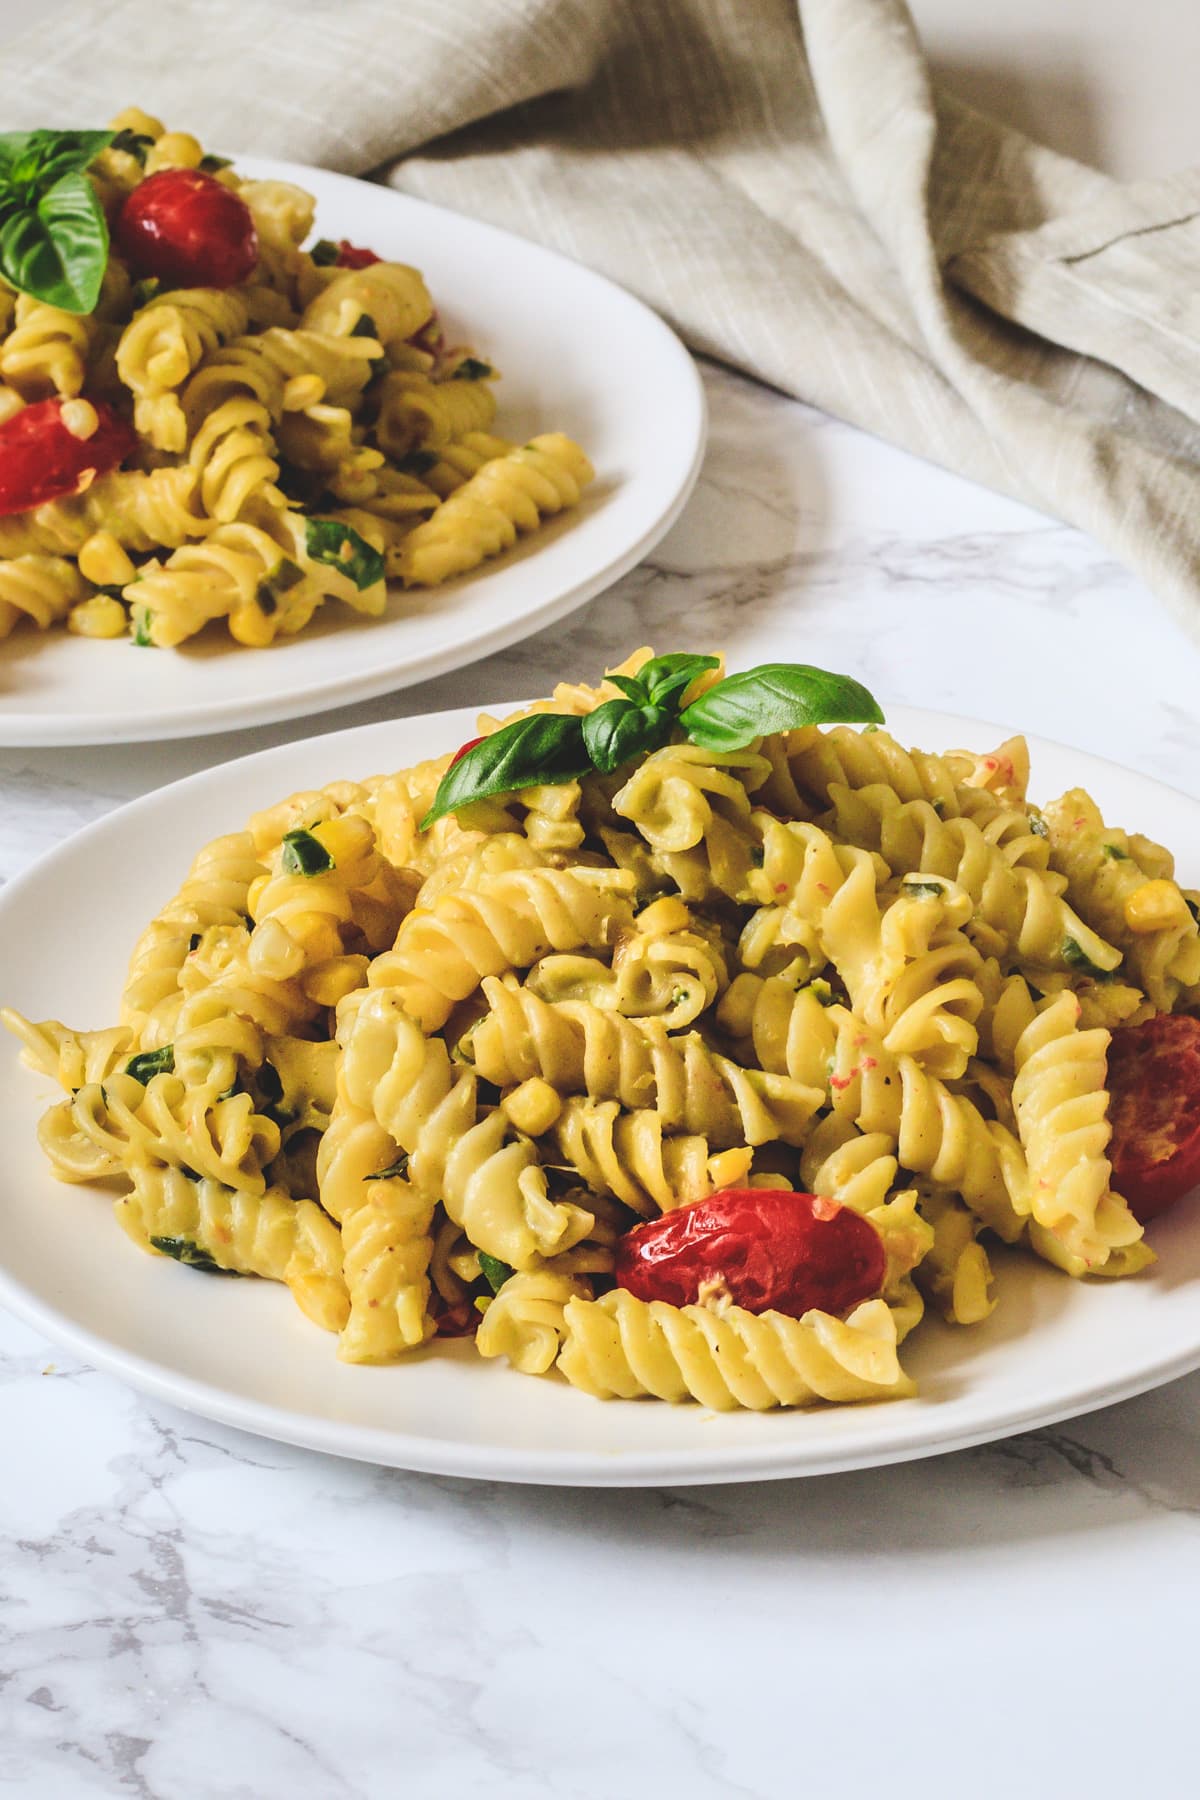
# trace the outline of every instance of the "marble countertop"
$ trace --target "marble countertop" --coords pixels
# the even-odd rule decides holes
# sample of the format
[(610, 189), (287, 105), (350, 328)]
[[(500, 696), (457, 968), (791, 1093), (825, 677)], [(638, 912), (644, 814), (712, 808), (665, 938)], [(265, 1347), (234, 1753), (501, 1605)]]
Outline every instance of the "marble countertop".
[[(382, 1471), (260, 1441), (145, 1400), (0, 1314), (0, 1555), (0, 1791), (47, 1800), (133, 1795), (149, 1800), (362, 1800), (486, 1791), (492, 1800), (610, 1800), (615, 1795), (770, 1800), (799, 1786), (850, 1796), (1103, 1797), (1143, 1789), (1169, 1800), (1195, 1794), (1191, 1657), (1181, 1609), (1200, 1570), (1200, 1375), (1056, 1429), (897, 1469), (766, 1485), (626, 1492), (514, 1488)], [(295, 725), (143, 748), (0, 752), (0, 877), (9, 877), (71, 830), (163, 780), (309, 732), (541, 689), (564, 670), (591, 675), (623, 647), (724, 647), (736, 663), (783, 655), (856, 671), (885, 699), (970, 714), (1079, 745), (1195, 792), (1200, 732), (1200, 653), (1131, 577), (1084, 537), (720, 371), (706, 371), (713, 426), (705, 473), (684, 517), (644, 565), (572, 619), (498, 658), (398, 696)], [(1029, 74), (1011, 116), (1042, 123), (1049, 140), (1131, 173), (1131, 144), (1150, 144), (1146, 173), (1186, 159), (1194, 112), (1154, 103), (1142, 52), (1172, 78), (1147, 15), (1166, 21), (1169, 0), (1131, 11), (1108, 0), (1018, 1), (986, 39), (949, 0), (915, 0), (943, 72), (991, 103), (1014, 68)], [(1101, 72), (1101, 112), (1080, 112), (1079, 82)], [(1137, 105), (1118, 91), (1135, 48), (1143, 62)], [(0, 0), (0, 35), (16, 23), (14, 0)]]

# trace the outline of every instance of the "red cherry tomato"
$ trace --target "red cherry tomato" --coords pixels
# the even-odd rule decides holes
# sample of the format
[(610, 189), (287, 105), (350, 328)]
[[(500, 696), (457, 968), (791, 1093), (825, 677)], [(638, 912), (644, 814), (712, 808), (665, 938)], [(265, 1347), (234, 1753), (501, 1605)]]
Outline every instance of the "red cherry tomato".
[(371, 266), (383, 260), (371, 249), (356, 246), (344, 239), (339, 241), (336, 266), (345, 269), (357, 270)]
[(484, 741), (482, 735), (466, 742), (454, 753), (449, 766), (453, 767), (475, 747)]
[(137, 277), (155, 277), (169, 286), (203, 286), (226, 288), (248, 279), (258, 261), (258, 238), (251, 211), (239, 196), (207, 173), (189, 169), (168, 169), (149, 176), (131, 191), (120, 212), (115, 233), (119, 250)]
[(49, 398), (24, 408), (0, 426), (0, 516), (11, 516), (81, 491), (97, 476), (116, 468), (137, 446), (136, 432), (109, 405), (98, 401), (87, 402), (99, 419), (95, 430), (87, 437), (75, 435), (63, 420), (63, 409), (72, 403)]
[(618, 1242), (614, 1270), (617, 1283), (645, 1301), (662, 1300), (679, 1307), (697, 1302), (707, 1289), (725, 1290), (736, 1305), (757, 1314), (771, 1309), (797, 1318), (813, 1307), (839, 1315), (882, 1290), (887, 1257), (880, 1235), (869, 1221), (836, 1201), (790, 1190), (729, 1189), (682, 1207), (628, 1233)]
[(1114, 1131), (1110, 1151), (1114, 1188), (1128, 1200), (1131, 1210), (1142, 1224), (1157, 1217), (1200, 1182), (1200, 1020), (1188, 1016), (1158, 1015), (1140, 1025), (1123, 1027), (1114, 1031), (1108, 1053), (1109, 1117)]

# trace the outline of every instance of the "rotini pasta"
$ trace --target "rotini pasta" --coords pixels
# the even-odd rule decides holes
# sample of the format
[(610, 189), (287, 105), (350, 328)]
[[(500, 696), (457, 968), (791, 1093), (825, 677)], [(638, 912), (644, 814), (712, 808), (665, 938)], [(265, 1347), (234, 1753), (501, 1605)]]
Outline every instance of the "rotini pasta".
[[(554, 431), (521, 445), (494, 433), (498, 371), (465, 346), (447, 347), (432, 298), (418, 269), (326, 240), (311, 241), (315, 200), (293, 183), (245, 178), (191, 135), (131, 107), (112, 122), (113, 140), (84, 171), (114, 228), (91, 311), (74, 313), (0, 282), (0, 431), (21, 416), (25, 454), (63, 428), (83, 441), (69, 408), (103, 409), (108, 445), (75, 479), (61, 462), (50, 485), (27, 480), (29, 505), (0, 517), (0, 638), (25, 624), (168, 649), (221, 625), (238, 644), (260, 648), (303, 630), (326, 599), (375, 618), (387, 607), (386, 581), (429, 587), (468, 573), (579, 500), (593, 471), (582, 449)], [(153, 222), (153, 254), (142, 264), (135, 223), (155, 190), (171, 203)], [(266, 544), (277, 539), (288, 555), (286, 599)]]
[[(291, 795), (206, 847), (133, 949), (117, 1025), (89, 1031), (3, 1012), (28, 1064), (63, 1091), (41, 1120), (40, 1143), (61, 1180), (118, 1185), (117, 1216), (137, 1244), (197, 1269), (282, 1280), (351, 1364), (400, 1362), (441, 1337), (474, 1335), (479, 1353), (603, 1398), (692, 1400), (717, 1410), (902, 1399), (914, 1391), (897, 1349), (920, 1335), (926, 1307), (958, 1326), (981, 1326), (1004, 1295), (988, 1245), (1016, 1245), (1070, 1276), (1132, 1276), (1154, 1259), (1112, 1168), (1123, 1166), (1111, 1042), (1128, 1020), (1178, 1024), (1193, 991), (1191, 910), (1161, 847), (1104, 826), (1083, 794), (1033, 809), (1019, 740), (990, 755), (909, 753), (883, 733), (841, 727), (769, 733), (733, 751), (707, 748), (673, 729), (603, 772), (531, 761), (529, 785), (442, 805), (452, 758)], [(304, 517), (263, 469), (241, 479), (220, 448), (243, 431), (278, 468), (290, 418), (308, 438), (293, 450), (334, 474), (367, 440), (313, 399), (275, 414), (262, 394), (232, 386), (189, 441), (202, 533), (138, 571), (139, 602), (155, 640), (176, 643), (218, 615), (237, 633), (288, 630), (329, 591), (306, 546)], [(593, 741), (578, 722), (671, 663), (641, 650), (601, 686), (565, 685), (507, 723), (554, 714), (573, 743)], [(131, 550), (94, 519), (79, 562), (40, 547), (9, 562), (40, 580), (107, 587)], [(330, 341), (355, 344), (368, 288), (336, 277), (304, 302)], [(478, 442), (458, 496), (507, 457)], [(298, 214), (276, 195), (280, 281)], [(401, 324), (417, 288), (388, 281)], [(481, 758), (509, 753), (487, 742), (504, 723), (484, 716)], [(181, 386), (223, 367), (216, 349)], [(721, 678), (701, 669), (693, 695)]]

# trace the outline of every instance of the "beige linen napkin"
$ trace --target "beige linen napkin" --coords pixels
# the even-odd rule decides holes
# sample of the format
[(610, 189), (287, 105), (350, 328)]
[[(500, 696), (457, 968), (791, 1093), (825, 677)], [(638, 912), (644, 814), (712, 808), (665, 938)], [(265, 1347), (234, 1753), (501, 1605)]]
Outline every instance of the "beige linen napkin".
[[(1200, 172), (1127, 186), (1033, 144), (933, 89), (902, 0), (218, 0), (78, 0), (6, 48), (6, 125), (96, 124), (133, 102), (218, 146), (300, 159), (355, 173), (385, 170), (394, 186), (544, 241), (609, 274), (657, 307), (696, 348), (948, 467), (1004, 490), (1089, 530), (1145, 578), (1200, 637)], [(596, 344), (597, 379), (620, 344)]]

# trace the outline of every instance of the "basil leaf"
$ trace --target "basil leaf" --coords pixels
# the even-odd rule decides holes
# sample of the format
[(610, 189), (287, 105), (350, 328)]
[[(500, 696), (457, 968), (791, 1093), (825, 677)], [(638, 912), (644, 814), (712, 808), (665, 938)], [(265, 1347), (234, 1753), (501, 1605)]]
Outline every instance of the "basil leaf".
[(155, 647), (152, 635), (152, 616), (149, 609), (143, 605), (133, 606), (131, 614), (132, 642), (139, 647)]
[(493, 1294), (497, 1293), (514, 1272), (510, 1266), (486, 1252), (478, 1250), (477, 1257), (483, 1275), (492, 1289)]
[(317, 241), (311, 248), (309, 254), (312, 261), (317, 267), (327, 267), (336, 265), (340, 254), (338, 243), (325, 239)]
[(198, 167), (203, 172), (215, 174), (231, 166), (232, 162), (231, 158), (209, 153), (202, 156)]
[(150, 1236), (150, 1243), (154, 1248), (187, 1266), (208, 1274), (237, 1277), (240, 1271), (224, 1268), (207, 1252), (188, 1239), (166, 1236)]
[(441, 780), (433, 805), (420, 824), (423, 831), (441, 817), (457, 811), (476, 800), (537, 785), (562, 785), (589, 772), (592, 766), (585, 745), (581, 720), (575, 715), (537, 713), (511, 723), (476, 744), (449, 768)]
[(285, 872), (310, 877), (325, 873), (333, 869), (335, 865), (333, 857), (323, 844), (307, 830), (299, 828), (285, 834), (282, 840), (281, 869)]
[(309, 519), (306, 523), (306, 546), (309, 557), (314, 561), (331, 566), (353, 581), (358, 590), (369, 588), (383, 579), (385, 566), (382, 554), (376, 550), (354, 529), (341, 521), (333, 519)]
[(165, 1072), (169, 1073), (174, 1071), (174, 1060), (173, 1045), (169, 1044), (156, 1050), (137, 1054), (126, 1063), (124, 1072), (145, 1086), (157, 1074)]
[[(115, 140), (113, 131), (62, 131), (40, 129), (25, 133), (0, 133), (0, 184), (6, 189), (27, 190), (47, 187), (66, 175), (82, 171)], [(28, 191), (2, 194), (5, 200), (12, 198), (26, 205), (33, 196)]]
[(652, 659), (639, 670), (638, 679), (647, 692), (649, 699), (658, 706), (665, 706), (678, 699), (699, 675), (719, 666), (720, 659), (713, 655), (696, 655), (685, 653), (674, 653)]
[(679, 718), (691, 742), (722, 753), (742, 749), (756, 737), (815, 723), (838, 722), (881, 722), (884, 716), (872, 695), (855, 680), (806, 665), (769, 664), (723, 679), (684, 709)]
[(1116, 977), (1117, 970), (1108, 971), (1101, 968), (1092, 961), (1077, 941), (1068, 935), (1063, 941), (1061, 948), (1061, 959), (1067, 967), (1093, 978), (1099, 983), (1112, 982)]
[(901, 892), (908, 897), (945, 899), (946, 888), (938, 882), (911, 878), (905, 878), (901, 884)]
[(378, 339), (378, 329), (375, 321), (368, 313), (364, 312), (359, 316), (349, 336), (353, 337)]
[(1049, 837), (1049, 830), (1041, 814), (1031, 810), (1028, 815), (1029, 828), (1032, 834), (1045, 839)]
[(1103, 854), (1107, 859), (1116, 861), (1131, 860), (1127, 852), (1112, 844), (1104, 843), (1102, 847)]
[(639, 678), (618, 674), (608, 674), (605, 678), (610, 684), (617, 687), (621, 693), (640, 705), (647, 704), (651, 697)]
[(12, 286), (72, 315), (90, 313), (96, 305), (107, 263), (108, 233), (105, 217), (93, 187), (81, 172), (68, 173), (40, 194), (33, 206), (12, 213), (0, 223), (0, 272)]
[(656, 750), (667, 742), (674, 728), (675, 721), (671, 713), (652, 704), (637, 705), (630, 699), (612, 699), (583, 717), (582, 724), (584, 742), (594, 768), (602, 774), (612, 773), (637, 755)]

